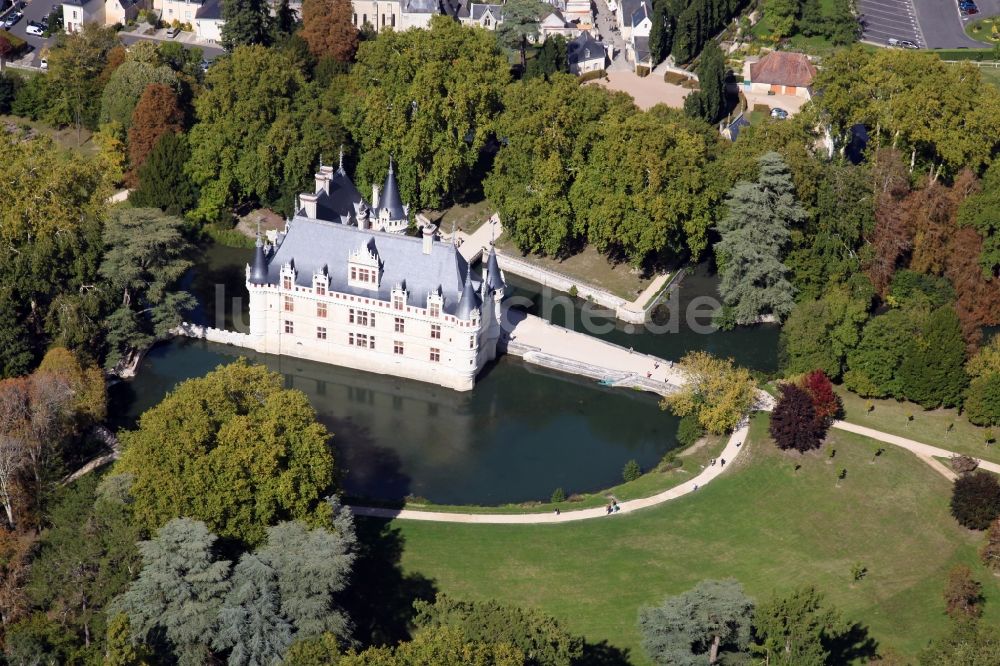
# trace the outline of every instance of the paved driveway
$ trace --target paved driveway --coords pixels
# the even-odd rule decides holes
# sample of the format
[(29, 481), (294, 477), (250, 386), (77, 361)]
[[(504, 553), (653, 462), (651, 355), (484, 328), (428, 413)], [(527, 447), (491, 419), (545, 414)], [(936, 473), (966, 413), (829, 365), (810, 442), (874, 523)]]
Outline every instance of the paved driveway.
[[(966, 21), (959, 13), (957, 0), (914, 0), (918, 19), (926, 39), (925, 47), (932, 48), (986, 48), (986, 45), (970, 38), (963, 32)], [(995, 0), (976, 0), (981, 13), (973, 18), (979, 18), (1000, 13), (1000, 4)]]
[(8, 31), (12, 34), (24, 40), (32, 47), (28, 55), (18, 60), (19, 64), (35, 67), (40, 65), (41, 53), (44, 48), (54, 42), (54, 38), (47, 38), (27, 34), (26, 29), (29, 21), (39, 22), (44, 18), (48, 16), (52, 9), (55, 0), (30, 0), (23, 11), (24, 17)]

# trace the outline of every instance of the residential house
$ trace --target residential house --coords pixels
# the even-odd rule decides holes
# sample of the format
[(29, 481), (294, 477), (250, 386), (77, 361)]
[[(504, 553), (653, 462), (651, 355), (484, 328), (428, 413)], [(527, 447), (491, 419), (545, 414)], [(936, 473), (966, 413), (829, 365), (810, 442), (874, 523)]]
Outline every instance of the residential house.
[(635, 67), (644, 66), (652, 70), (653, 65), (649, 45), (649, 36), (652, 28), (651, 11), (650, 7), (645, 0), (623, 0), (616, 15), (618, 20), (619, 30), (626, 44), (626, 57)]
[(726, 121), (721, 122), (719, 127), (720, 133), (723, 137), (732, 142), (736, 141), (742, 128), (752, 125), (741, 112), (736, 118), (728, 122)]
[(63, 23), (65, 31), (69, 33), (78, 31), (84, 23), (93, 22), (103, 26), (108, 26), (125, 23), (136, 18), (140, 10), (145, 6), (143, 0), (67, 0), (62, 3)]
[[(196, 34), (200, 39), (215, 42), (221, 42), (221, 31), (224, 21), (222, 14), (222, 0), (207, 0), (195, 11), (195, 20), (192, 25)], [(189, 23), (191, 21), (183, 21)]]
[(772, 51), (757, 61), (745, 63), (743, 71), (743, 93), (771, 95), (786, 95), (798, 97), (808, 101), (811, 97), (811, 86), (817, 72), (816, 68), (805, 54), (785, 51)]
[(441, 0), (352, 0), (353, 14), (353, 23), (359, 30), (367, 23), (377, 32), (385, 29), (404, 30), (415, 27), (428, 27), (432, 16), (444, 13), (441, 4)]
[(495, 31), (504, 18), (502, 16), (503, 4), (492, 4), (472, 3), (459, 5), (458, 19), (462, 25), (473, 27), (479, 27), (489, 30)]
[(559, 8), (552, 11), (539, 22), (539, 41), (543, 42), (551, 36), (558, 35), (564, 37), (568, 41), (578, 36), (581, 32), (580, 27), (576, 24), (567, 22)]
[(585, 73), (604, 69), (606, 61), (607, 52), (603, 43), (593, 38), (589, 32), (583, 32), (567, 44), (567, 56), (570, 72), (578, 75)]

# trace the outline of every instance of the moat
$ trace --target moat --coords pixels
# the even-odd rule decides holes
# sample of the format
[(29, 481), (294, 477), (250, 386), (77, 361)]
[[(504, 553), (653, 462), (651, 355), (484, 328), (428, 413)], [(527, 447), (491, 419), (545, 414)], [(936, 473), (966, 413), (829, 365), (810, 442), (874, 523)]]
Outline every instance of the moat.
[[(435, 386), (287, 357), (267, 356), (217, 344), (179, 339), (152, 349), (131, 381), (118, 385), (114, 393), (131, 421), (158, 401), (176, 384), (243, 355), (284, 375), (286, 386), (304, 391), (333, 435), (344, 488), (350, 496), (389, 500), (413, 496), (450, 504), (494, 504), (547, 499), (557, 486), (569, 493), (594, 491), (620, 483), (623, 464), (633, 458), (647, 470), (675, 445), (676, 418), (658, 408), (658, 396), (631, 390), (604, 388), (595, 383), (526, 365), (516, 358), (503, 357), (482, 373), (473, 392), (460, 393)], [(758, 370), (771, 370), (776, 366), (777, 326), (765, 326), (706, 334), (695, 333), (681, 315), (677, 333), (629, 333), (630, 327), (593, 317), (609, 331), (596, 334), (615, 343), (674, 361), (691, 349), (703, 349)], [(239, 325), (247, 299), (233, 303), (232, 297), (243, 297), (244, 266), (251, 252), (217, 246), (208, 249), (192, 273), (191, 288), (202, 305), (191, 317), (201, 323)], [(508, 281), (532, 313), (582, 331), (586, 303), (572, 302), (563, 294), (543, 295), (537, 285), (508, 274)], [(679, 313), (696, 297), (714, 295), (716, 281), (703, 266), (689, 275), (679, 290)], [(217, 298), (216, 284), (226, 285), (224, 298)]]

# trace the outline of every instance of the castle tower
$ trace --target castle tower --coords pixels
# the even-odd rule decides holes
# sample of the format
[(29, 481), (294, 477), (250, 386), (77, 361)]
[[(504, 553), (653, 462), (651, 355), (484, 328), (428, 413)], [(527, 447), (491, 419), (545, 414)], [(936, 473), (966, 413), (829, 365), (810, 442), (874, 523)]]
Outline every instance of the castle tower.
[(396, 177), (394, 171), (394, 164), (391, 158), (389, 168), (381, 192), (373, 185), (373, 200), (372, 204), (373, 212), (377, 220), (376, 225), (379, 230), (390, 232), (401, 233), (405, 232), (409, 222), (408, 216), (409, 206), (403, 205)]

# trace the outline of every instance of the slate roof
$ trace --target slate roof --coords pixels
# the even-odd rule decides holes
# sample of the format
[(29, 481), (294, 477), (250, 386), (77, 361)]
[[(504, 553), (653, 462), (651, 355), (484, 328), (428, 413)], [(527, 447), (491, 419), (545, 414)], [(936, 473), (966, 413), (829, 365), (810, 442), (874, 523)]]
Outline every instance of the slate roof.
[(640, 1), (639, 5), (634, 9), (630, 15), (631, 20), (630, 24), (633, 28), (636, 26), (648, 17), (648, 13), (646, 4), (644, 1)]
[(649, 37), (635, 36), (633, 38), (636, 63), (643, 64), (647, 63), (651, 58), (651, 54), (649, 46)]
[(324, 190), (317, 194), (317, 215), (320, 219), (344, 222), (356, 221), (356, 214), (361, 205), (366, 205), (362, 196), (341, 166), (329, 180), (328, 193)]
[(211, 20), (222, 20), (222, 0), (206, 0), (196, 12), (196, 19)]
[(815, 66), (810, 62), (805, 54), (793, 52), (779, 51), (772, 51), (757, 62), (750, 64), (751, 82), (756, 83), (774, 84), (787, 86), (806, 87), (811, 85), (817, 72)]
[(618, 11), (624, 23), (624, 18), (627, 17), (631, 18), (640, 7), (642, 0), (620, 0), (618, 4)]
[(475, 21), (479, 21), (488, 9), (493, 16), (499, 20), (502, 15), (502, 5), (496, 4), (487, 4), (473, 3), (470, 7), (470, 18)]
[(407, 0), (404, 7), (404, 11), (408, 13), (429, 13), (436, 14), (441, 12), (441, 6), (439, 0)]
[[(330, 290), (390, 302), (393, 287), (404, 283), (409, 293), (408, 304), (425, 308), (427, 296), (440, 288), (444, 299), (444, 313), (455, 315), (465, 307), (460, 308), (460, 296), (466, 288), (467, 279), (475, 291), (481, 287), (481, 282), (473, 280), (467, 263), (451, 242), (433, 241), (430, 254), (423, 254), (423, 238), (362, 229), (341, 223), (307, 218), (300, 212), (289, 223), (287, 232), (278, 236), (278, 245), (268, 258), (266, 284), (279, 284), (281, 266), (292, 261), (297, 271), (296, 285), (311, 287), (313, 274), (326, 268), (330, 278)], [(348, 266), (351, 253), (364, 246), (374, 249), (380, 264), (381, 276), (378, 291), (348, 285)]]
[(499, 289), (505, 288), (505, 285), (493, 245), (491, 245), (486, 264), (486, 274), (485, 281), (488, 288), (495, 291)]
[(583, 63), (593, 59), (600, 58), (604, 60), (606, 56), (606, 51), (604, 45), (592, 37), (589, 32), (583, 32), (578, 36), (567, 44), (567, 57), (570, 65)]
[(381, 191), (379, 201), (372, 204), (376, 212), (386, 209), (389, 211), (389, 220), (401, 220), (407, 218), (407, 212), (404, 208), (399, 191), (398, 184), (394, 172), (394, 166), (391, 159), (389, 169)]
[(729, 140), (735, 142), (737, 139), (741, 128), (750, 126), (751, 124), (745, 117), (743, 114), (741, 114), (727, 126)]

